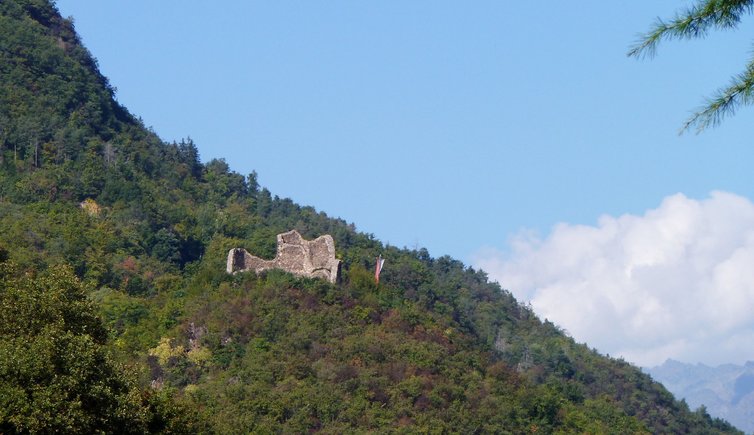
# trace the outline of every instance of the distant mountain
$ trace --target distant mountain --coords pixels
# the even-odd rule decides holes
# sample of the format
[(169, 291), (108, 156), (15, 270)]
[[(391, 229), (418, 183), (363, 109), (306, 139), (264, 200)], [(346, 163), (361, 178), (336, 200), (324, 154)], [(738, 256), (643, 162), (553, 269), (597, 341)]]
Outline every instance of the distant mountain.
[[(190, 140), (167, 144), (115, 101), (113, 91), (76, 35), (72, 21), (63, 18), (48, 0), (0, 0), (0, 409), (0, 433), (109, 433), (113, 432), (228, 433), (696, 433), (739, 433), (733, 427), (701, 410), (693, 411), (635, 366), (602, 355), (571, 338), (477, 271), (449, 257), (433, 258), (426, 249), (412, 250), (388, 246), (344, 221), (278, 197), (258, 185), (256, 174), (238, 175), (224, 160), (200, 161), (197, 148)], [(239, 246), (264, 259), (275, 256), (276, 235), (294, 229), (308, 240), (330, 233), (343, 271), (338, 282), (298, 277), (279, 271), (226, 274), (226, 255)], [(378, 254), (387, 260), (378, 285), (373, 268)]]
[(663, 365), (648, 369), (648, 373), (656, 380), (663, 383), (676, 397), (682, 398), (693, 408), (704, 406), (711, 415), (727, 420), (748, 433), (754, 433), (754, 362), (747, 362), (744, 366), (729, 364), (713, 367), (702, 364), (687, 364), (672, 360), (667, 360)]

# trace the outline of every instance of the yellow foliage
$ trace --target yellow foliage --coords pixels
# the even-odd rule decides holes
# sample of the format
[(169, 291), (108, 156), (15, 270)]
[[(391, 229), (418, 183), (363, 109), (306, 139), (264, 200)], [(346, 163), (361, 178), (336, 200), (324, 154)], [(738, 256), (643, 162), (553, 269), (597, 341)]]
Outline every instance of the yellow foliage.
[(157, 357), (160, 364), (165, 364), (172, 357), (180, 357), (186, 354), (184, 347), (180, 345), (175, 347), (173, 347), (171, 343), (171, 339), (167, 337), (161, 337), (159, 344), (155, 347), (148, 350), (149, 355)]
[(101, 213), (101, 208), (92, 198), (87, 198), (79, 204), (82, 209), (90, 216), (97, 217)]
[(193, 394), (197, 392), (199, 388), (194, 384), (189, 384), (184, 387), (184, 392), (189, 394)]
[(210, 360), (212, 356), (210, 349), (200, 346), (190, 350), (187, 355), (189, 360), (193, 363), (199, 366), (203, 366), (206, 362)]

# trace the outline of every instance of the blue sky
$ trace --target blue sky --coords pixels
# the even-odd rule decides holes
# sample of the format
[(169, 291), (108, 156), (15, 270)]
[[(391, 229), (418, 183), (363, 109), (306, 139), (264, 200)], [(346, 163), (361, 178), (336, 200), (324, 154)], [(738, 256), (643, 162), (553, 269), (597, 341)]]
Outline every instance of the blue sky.
[[(601, 217), (647, 216), (678, 194), (695, 204), (704, 204), (714, 190), (753, 199), (750, 109), (744, 109), (716, 129), (678, 136), (679, 127), (701, 100), (743, 69), (751, 49), (752, 23), (745, 23), (738, 31), (715, 34), (704, 40), (662, 43), (655, 60), (627, 59), (626, 50), (657, 16), (668, 17), (688, 2), (639, 0), (630, 2), (581, 1), (577, 2), (309, 1), (106, 1), (58, 0), (62, 15), (74, 17), (77, 31), (117, 90), (117, 99), (166, 140), (194, 139), (204, 161), (221, 156), (239, 173), (258, 172), (260, 183), (274, 193), (356, 224), (358, 228), (396, 246), (427, 247), (434, 256), (448, 254), (466, 262), (492, 269), (495, 262), (525, 264), (512, 242), (531, 232), (528, 253), (547, 243), (556, 226), (600, 228)], [(543, 301), (530, 289), (519, 297)], [(751, 358), (744, 354), (729, 355), (730, 360)], [(489, 271), (500, 280), (513, 275)]]

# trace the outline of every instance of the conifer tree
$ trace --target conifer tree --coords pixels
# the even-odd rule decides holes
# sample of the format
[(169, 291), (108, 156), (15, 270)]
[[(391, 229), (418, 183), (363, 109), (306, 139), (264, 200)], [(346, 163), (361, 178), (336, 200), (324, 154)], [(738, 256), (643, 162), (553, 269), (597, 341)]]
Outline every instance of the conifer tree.
[[(661, 40), (702, 38), (708, 34), (710, 30), (736, 29), (744, 14), (750, 14), (754, 9), (754, 0), (698, 0), (695, 4), (667, 21), (658, 18), (649, 31), (641, 36), (638, 42), (627, 52), (630, 57), (651, 57), (655, 55), (657, 46)], [(733, 77), (728, 85), (719, 89), (710, 97), (706, 98), (703, 106), (699, 109), (684, 123), (681, 133), (694, 127), (698, 133), (709, 127), (718, 125), (725, 116), (732, 115), (739, 107), (754, 103), (754, 57), (747, 64), (744, 71)]]

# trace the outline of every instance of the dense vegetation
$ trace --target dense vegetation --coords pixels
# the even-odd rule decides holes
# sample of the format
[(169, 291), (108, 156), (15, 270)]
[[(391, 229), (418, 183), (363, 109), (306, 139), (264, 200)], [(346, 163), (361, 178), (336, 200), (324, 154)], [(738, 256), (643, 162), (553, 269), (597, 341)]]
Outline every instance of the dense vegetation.
[(141, 390), (110, 357), (103, 345), (108, 335), (80, 283), (67, 267), (54, 267), (38, 275), (20, 274), (7, 263), (1, 263), (0, 269), (0, 432), (11, 433), (16, 431), (82, 433), (112, 432), (114, 427), (125, 433), (137, 433), (171, 431), (185, 432), (205, 429), (199, 422), (193, 420), (187, 409), (177, 406), (167, 391)]
[[(622, 361), (605, 357), (575, 342), (551, 323), (543, 322), (482, 273), (448, 257), (432, 258), (427, 251), (388, 247), (345, 222), (272, 195), (258, 185), (255, 172), (246, 177), (233, 172), (222, 159), (201, 164), (196, 146), (189, 140), (167, 144), (115, 102), (111, 88), (65, 18), (46, 0), (0, 0), (0, 290), (0, 431), (104, 431), (127, 428), (135, 432), (347, 432), (358, 431), (511, 433), (736, 433), (727, 423), (712, 419), (702, 410), (693, 412), (638, 369)], [(307, 238), (331, 233), (345, 268), (339, 285), (279, 273), (227, 275), (224, 266), (227, 249), (240, 246), (267, 258), (274, 256), (275, 234), (295, 228)], [(378, 253), (389, 260), (379, 285), (375, 284), (370, 269)]]

